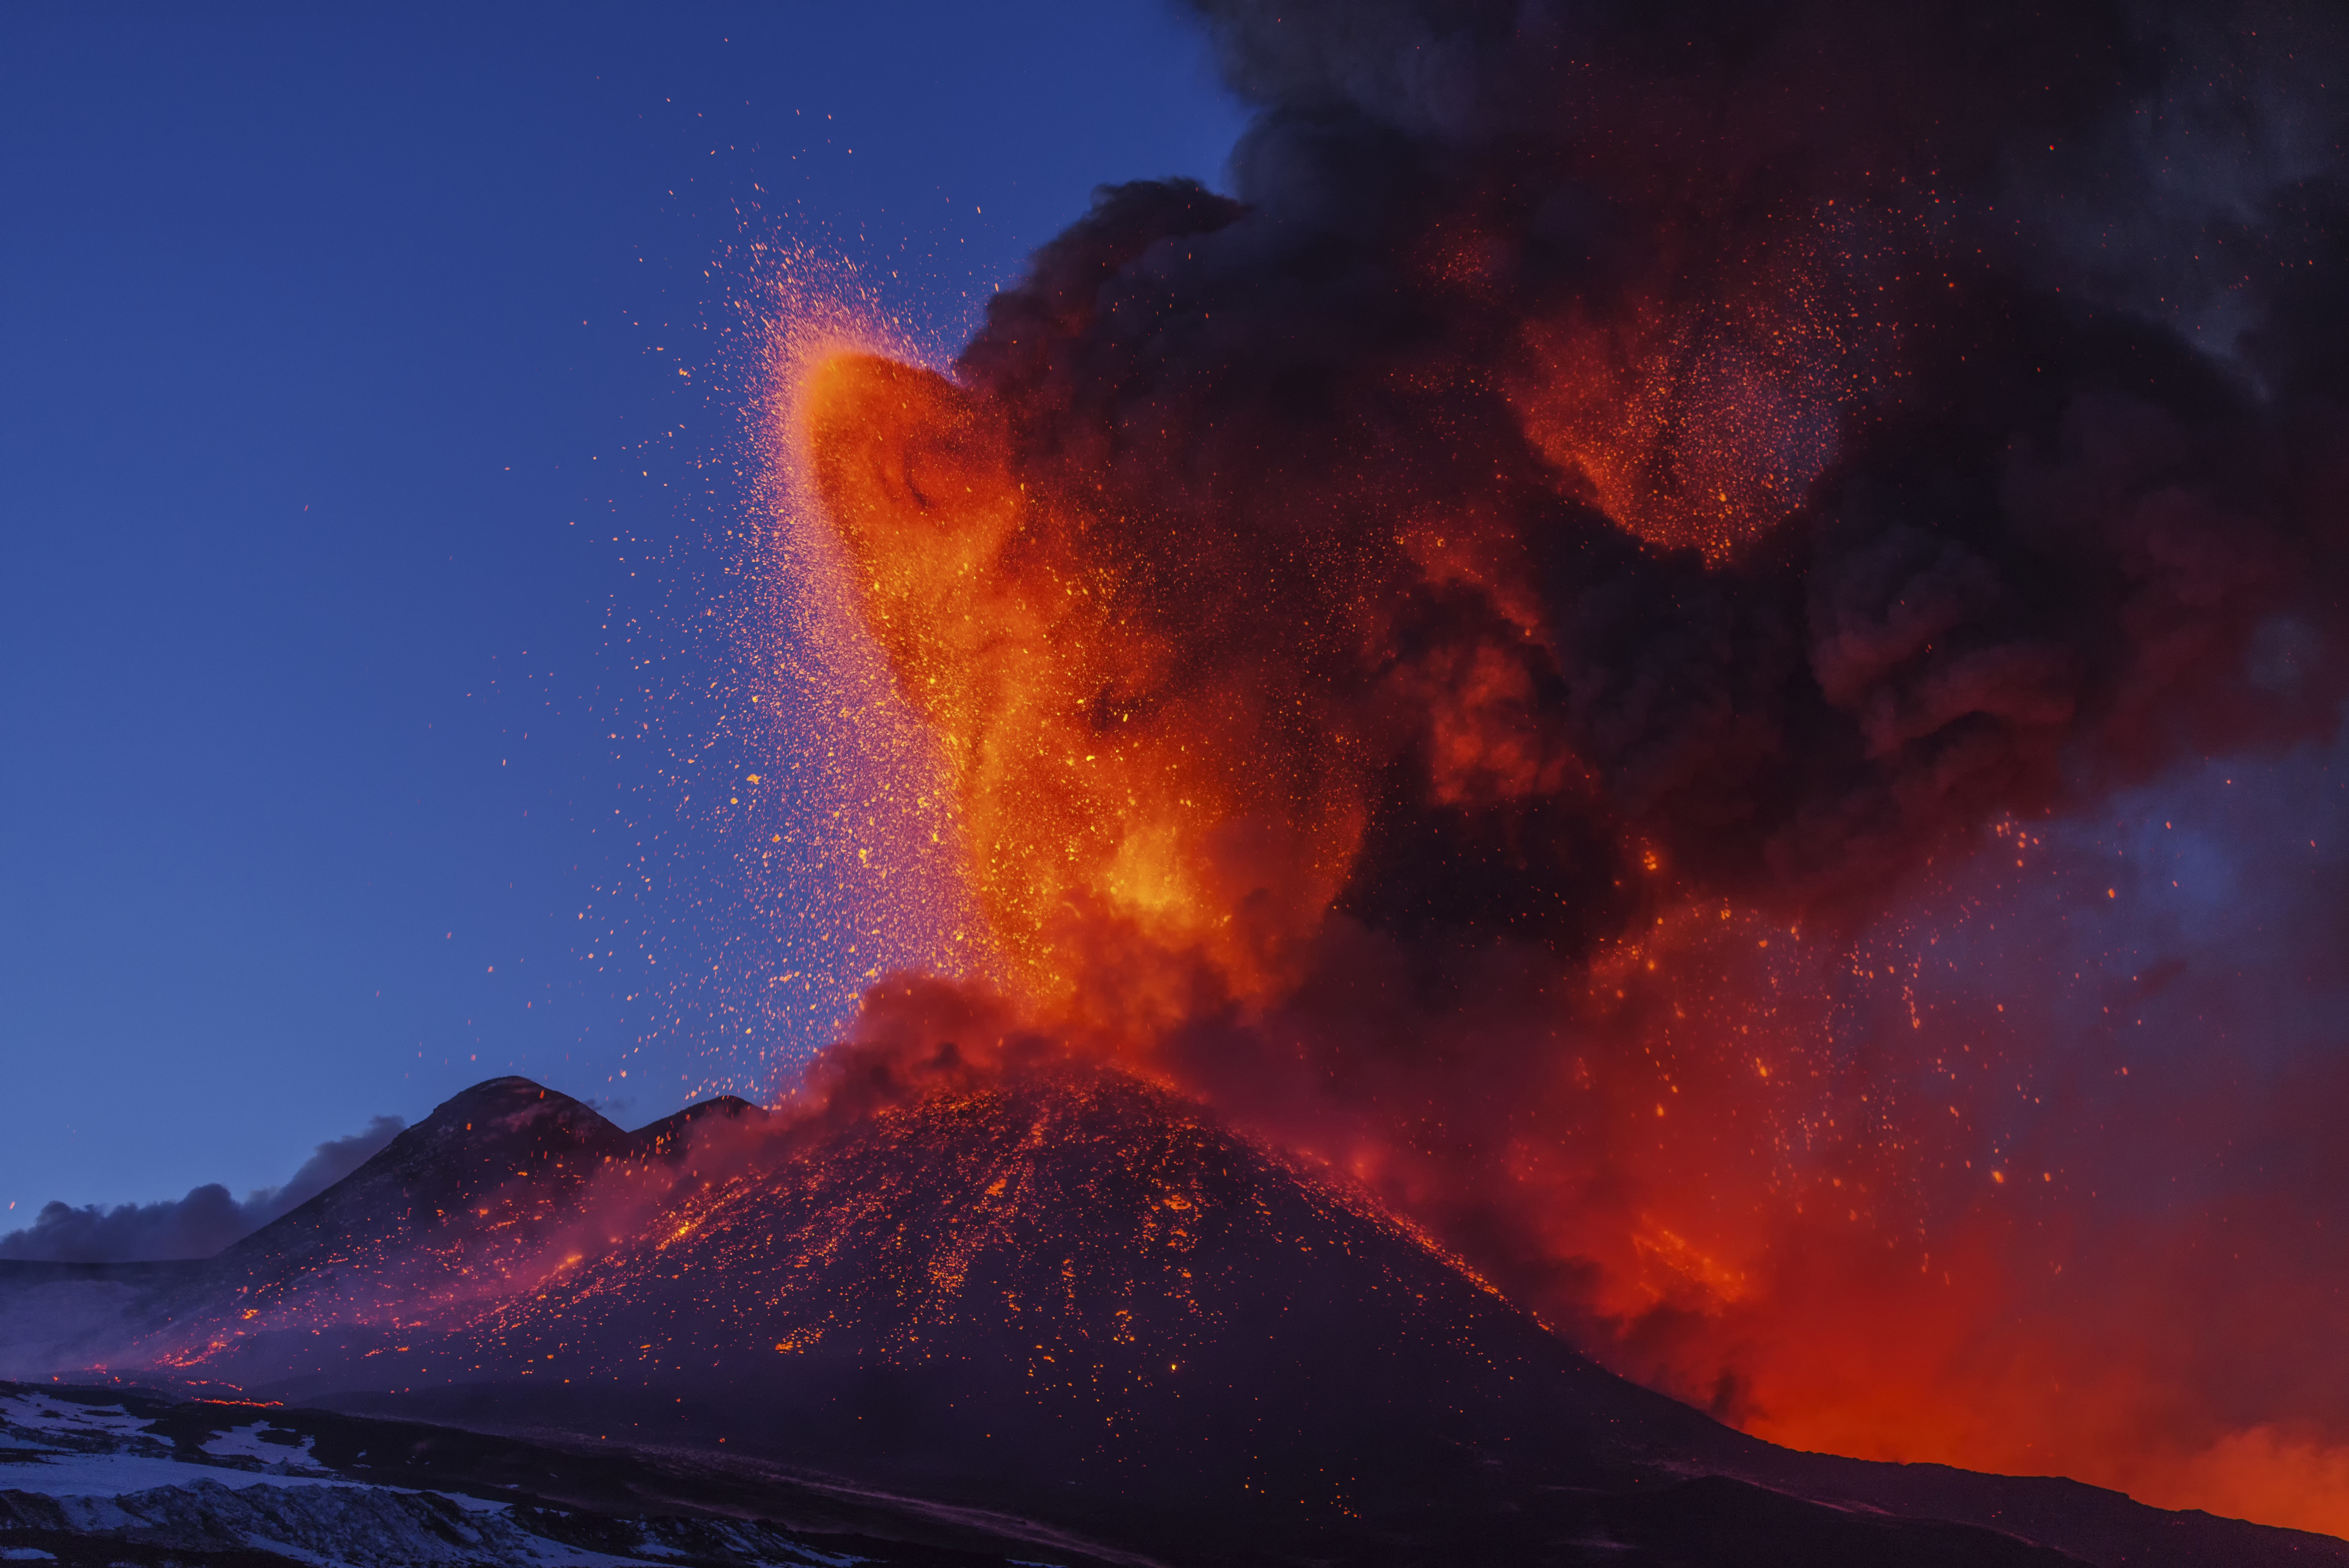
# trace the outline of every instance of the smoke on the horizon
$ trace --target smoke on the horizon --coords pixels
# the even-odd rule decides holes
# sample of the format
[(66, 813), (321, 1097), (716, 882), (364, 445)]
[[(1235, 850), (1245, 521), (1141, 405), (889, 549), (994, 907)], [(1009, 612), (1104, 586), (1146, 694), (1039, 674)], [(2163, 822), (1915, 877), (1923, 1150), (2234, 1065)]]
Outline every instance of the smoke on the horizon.
[[(844, 355), (795, 387), (796, 440), (847, 548), (870, 629), (955, 769), (957, 821), (1023, 1029), (1164, 1076), (1367, 1181), (1535, 1309), (1622, 1368), (1782, 1441), (2118, 1481), (2152, 1495), (2349, 1529), (2349, 1366), (2331, 1344), (2343, 1192), (2321, 1126), (2349, 1105), (2337, 1070), (2342, 799), (2332, 742), (2349, 678), (2349, 312), (2341, 311), (2344, 23), (2271, 5), (1327, 4), (1203, 4), (1234, 86), (1259, 107), (1225, 196), (1179, 180), (1113, 187), (994, 304), (952, 376)], [(989, 1026), (976, 999), (931, 1031)]]
[(59, 1200), (44, 1204), (30, 1226), (0, 1235), (0, 1259), (93, 1264), (183, 1260), (209, 1257), (297, 1207), (358, 1168), (393, 1139), (407, 1124), (399, 1116), (378, 1116), (357, 1133), (323, 1142), (285, 1184), (252, 1191), (240, 1202), (220, 1183), (193, 1187), (183, 1199), (140, 1204), (72, 1206)]

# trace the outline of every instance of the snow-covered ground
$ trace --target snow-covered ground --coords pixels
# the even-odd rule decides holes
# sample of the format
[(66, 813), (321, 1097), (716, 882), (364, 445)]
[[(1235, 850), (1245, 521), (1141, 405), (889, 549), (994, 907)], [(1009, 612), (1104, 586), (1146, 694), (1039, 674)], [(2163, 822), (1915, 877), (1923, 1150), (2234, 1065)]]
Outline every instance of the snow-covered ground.
[(844, 1568), (862, 1560), (821, 1550), (781, 1528), (748, 1520), (591, 1517), (452, 1492), (391, 1486), (335, 1473), (316, 1460), (314, 1438), (251, 1408), (211, 1407), (207, 1416), (237, 1422), (224, 1428), (166, 1421), (181, 1441), (156, 1431), (155, 1405), (143, 1397), (129, 1400), (150, 1414), (135, 1414), (122, 1403), (80, 1403), (19, 1384), (0, 1394), (0, 1564), (55, 1563), (55, 1554), (32, 1541), (119, 1539), (211, 1550), (231, 1542), (313, 1568), (670, 1568), (681, 1561), (729, 1563), (739, 1568)]
[(0, 1459), (0, 1490), (16, 1490), (55, 1497), (76, 1496), (114, 1497), (160, 1487), (185, 1485), (201, 1478), (240, 1489), (255, 1485), (300, 1486), (355, 1484), (331, 1475), (302, 1476), (272, 1475), (221, 1467), (202, 1466), (147, 1454), (119, 1453), (98, 1454), (56, 1453), (21, 1461)]
[[(388, 1487), (322, 1472), (311, 1474), (272, 1474), (192, 1463), (149, 1454), (81, 1454), (60, 1452), (22, 1461), (0, 1457), (0, 1491), (14, 1490), (53, 1497), (118, 1497), (163, 1487), (185, 1486), (202, 1480), (240, 1491), (259, 1486), (284, 1488), (334, 1486), (423, 1496), (414, 1489)], [(471, 1513), (509, 1511), (511, 1504), (454, 1492), (429, 1492)]]
[(121, 1405), (92, 1407), (37, 1395), (21, 1396), (0, 1395), (0, 1425), (25, 1432), (76, 1439), (138, 1439), (149, 1422), (127, 1413)]
[(17, 1527), (61, 1530), (86, 1537), (217, 1543), (227, 1541), (318, 1568), (599, 1568), (657, 1563), (643, 1555), (619, 1556), (549, 1538), (526, 1527), (507, 1510), (461, 1514), (438, 1495), (351, 1484), (285, 1485), (281, 1478), (254, 1478), (252, 1483), (233, 1490), (216, 1478), (227, 1472), (184, 1465), (201, 1480), (110, 1498), (72, 1495), (31, 1506), (0, 1492), (0, 1503)]
[(263, 1421), (233, 1429), (203, 1442), (204, 1451), (215, 1457), (254, 1459), (267, 1464), (285, 1464), (296, 1470), (315, 1469), (310, 1458), (315, 1438), (302, 1435), (298, 1446), (268, 1441), (260, 1435), (270, 1429), (270, 1423)]
[[(260, 1419), (212, 1437), (202, 1445), (205, 1455), (222, 1460), (257, 1460), (269, 1468), (263, 1471), (225, 1464), (207, 1464), (179, 1457), (171, 1445), (147, 1434), (148, 1419), (129, 1414), (121, 1405), (88, 1406), (36, 1395), (0, 1397), (0, 1491), (18, 1491), (56, 1498), (108, 1498), (209, 1480), (237, 1491), (263, 1485), (285, 1488), (329, 1485), (414, 1494), (414, 1489), (385, 1487), (339, 1476), (316, 1467), (311, 1451), (316, 1439), (305, 1435), (297, 1446), (263, 1439), (272, 1423)], [(433, 1492), (468, 1511), (500, 1511), (512, 1505), (458, 1493)]]

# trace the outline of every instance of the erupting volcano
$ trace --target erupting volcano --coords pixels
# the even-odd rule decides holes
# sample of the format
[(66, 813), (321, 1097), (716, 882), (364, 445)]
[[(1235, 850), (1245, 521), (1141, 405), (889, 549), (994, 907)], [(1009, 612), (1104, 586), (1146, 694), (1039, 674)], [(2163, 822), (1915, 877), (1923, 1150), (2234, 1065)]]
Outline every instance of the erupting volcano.
[[(21, 1305), (97, 1300), (13, 1359), (594, 1448), (623, 1442), (670, 1467), (628, 1493), (723, 1511), (767, 1484), (900, 1544), (1106, 1562), (2258, 1563), (2349, 1561), (2342, 1543), (2138, 1504), (2349, 1534), (2349, 1363), (2342, 1349), (2348, 877), (2337, 732), (2349, 670), (2349, 201), (2340, 179), (2349, 23), (2283, 5), (1200, 2), (1232, 87), (1257, 109), (1223, 194), (1183, 179), (1104, 187), (946, 366), (808, 348), (810, 324), (779, 320), (760, 435), (779, 478), (776, 561), (837, 568), (837, 668), (882, 668), (934, 746), (935, 773), (886, 779), (873, 854), (957, 868), (968, 910), (905, 909), (894, 929), (941, 932), (934, 973), (877, 976), (853, 1026), (763, 1111), (732, 1101), (633, 1135), (521, 1079), (471, 1090), (324, 1194), (209, 1262), (147, 1274), (8, 1275)], [(822, 734), (839, 693), (802, 703), (789, 733)]]
[[(2285, 7), (1786, 5), (1205, 5), (1234, 86), (1261, 107), (1225, 196), (1178, 180), (1105, 189), (945, 371), (850, 354), (802, 369), (774, 438), (804, 463), (888, 667), (942, 748), (1009, 1016), (1070, 1051), (1181, 1087), (1259, 1134), (1349, 1171), (1578, 1345), (1751, 1430), (1808, 1447), (2088, 1476), (2185, 1501), (2349, 1529), (2349, 1372), (2335, 1354), (2342, 1181), (2307, 1106), (2341, 1106), (2337, 791), (2328, 771), (2344, 674), (2339, 24)], [(2249, 861), (2284, 796), (2309, 799), (2289, 885), (2213, 911), (2212, 858)]]

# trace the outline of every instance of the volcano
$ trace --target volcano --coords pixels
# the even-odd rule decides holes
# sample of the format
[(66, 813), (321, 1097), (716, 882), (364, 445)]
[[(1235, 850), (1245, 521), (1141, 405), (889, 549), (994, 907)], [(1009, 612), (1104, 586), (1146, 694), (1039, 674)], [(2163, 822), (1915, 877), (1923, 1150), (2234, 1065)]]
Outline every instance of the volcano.
[[(599, 1466), (596, 1496), (684, 1498), (753, 1518), (796, 1517), (811, 1495), (890, 1499), (900, 1516), (1010, 1519), (1068, 1560), (1237, 1563), (1516, 1562), (2231, 1564), (2349, 1563), (2349, 1543), (2153, 1508), (2075, 1483), (1854, 1461), (1778, 1449), (1605, 1371), (1347, 1180), (1237, 1133), (1192, 1100), (1118, 1070), (1061, 1062), (1021, 1068), (931, 1060), (864, 1101), (772, 1119), (738, 1101), (712, 1101), (630, 1135), (574, 1099), (513, 1078), (461, 1093), (337, 1185), (203, 1264), (98, 1280), (121, 1304), (104, 1363), (49, 1367), (171, 1392), (285, 1402), (386, 1430), (485, 1434), (570, 1456), (530, 1474)], [(9, 1321), (36, 1322), (44, 1295), (92, 1289), (92, 1271), (20, 1269), (10, 1276)], [(634, 1462), (662, 1476), (614, 1485), (608, 1472)]]

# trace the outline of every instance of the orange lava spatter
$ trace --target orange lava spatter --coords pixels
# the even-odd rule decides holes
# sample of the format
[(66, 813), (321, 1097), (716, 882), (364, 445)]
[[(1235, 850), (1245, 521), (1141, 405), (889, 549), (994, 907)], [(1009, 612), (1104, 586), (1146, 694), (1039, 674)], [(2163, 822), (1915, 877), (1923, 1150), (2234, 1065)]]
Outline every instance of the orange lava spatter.
[[(1018, 480), (1000, 415), (938, 374), (867, 355), (830, 358), (812, 378), (803, 417), (816, 483), (846, 545), (866, 619), (908, 698), (933, 727), (952, 767), (973, 870), (969, 883), (1023, 988), (1056, 1007), (1082, 1007), (1092, 1001), (1086, 949), (1102, 925), (1131, 930), (1136, 951), (1211, 954), (1221, 982), (1250, 995), (1268, 983), (1269, 942), (1319, 917), (1343, 875), (1361, 825), (1361, 806), (1315, 737), (1295, 732), (1296, 696), (1244, 671), (1202, 681), (1185, 666), (1186, 633), (1158, 625), (1145, 565), (1104, 558), (1091, 542), (1118, 527), (1076, 500)], [(1130, 973), (1120, 1009), (1184, 1008), (1187, 998), (1145, 995), (1165, 980)], [(1241, 754), (1218, 740), (1235, 734), (1263, 741)]]

